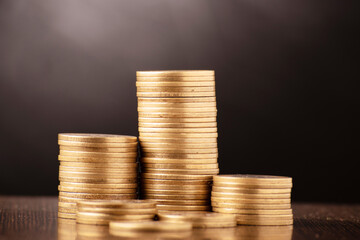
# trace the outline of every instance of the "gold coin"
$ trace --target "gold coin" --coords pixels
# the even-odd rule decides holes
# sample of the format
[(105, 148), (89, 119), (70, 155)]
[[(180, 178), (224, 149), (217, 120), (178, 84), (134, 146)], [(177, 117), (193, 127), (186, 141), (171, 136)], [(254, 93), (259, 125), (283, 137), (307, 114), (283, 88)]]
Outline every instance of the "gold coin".
[(216, 96), (215, 91), (203, 92), (140, 92), (138, 90), (136, 96), (139, 97), (147, 97), (151, 98), (155, 97), (162, 98), (168, 98), (172, 97), (176, 98), (181, 97), (214, 97)]
[[(76, 207), (76, 203), (79, 201), (85, 200), (82, 198), (74, 198), (59, 196), (58, 199), (60, 205), (60, 203), (69, 204), (75, 204), (75, 209)], [(69, 206), (63, 206), (61, 207), (72, 208)]]
[(206, 199), (207, 200), (184, 200), (162, 199), (154, 199), (158, 204), (173, 205), (177, 205), (194, 206), (210, 206), (210, 201)]
[(217, 132), (213, 133), (152, 133), (140, 132), (141, 137), (150, 137), (151, 139), (162, 138), (167, 138), (172, 139), (170, 138), (176, 139), (180, 139), (187, 138), (185, 139), (194, 138), (199, 138), (197, 142), (201, 142), (204, 138), (216, 138), (218, 137), (218, 133)]
[(215, 71), (213, 70), (166, 70), (162, 71), (137, 71), (136, 74), (137, 78), (140, 77), (190, 77), (188, 76), (193, 77), (206, 76), (206, 77), (215, 75)]
[(104, 162), (97, 162), (93, 163), (75, 162), (61, 161), (60, 164), (60, 166), (70, 167), (74, 167), (88, 169), (99, 169), (99, 170), (107, 168), (122, 169), (133, 169), (138, 167), (138, 164), (134, 162), (135, 163), (131, 163), (111, 162), (112, 163)]
[(210, 128), (147, 128), (139, 127), (139, 132), (143, 132), (160, 133), (162, 132), (167, 133), (208, 133), (217, 132), (217, 128), (216, 127)]
[(157, 204), (157, 207), (158, 211), (207, 211), (211, 210), (211, 207), (209, 206), (205, 206), (187, 205), (173, 205), (161, 204)]
[(138, 123), (139, 127), (150, 128), (190, 128), (206, 128), (217, 127), (217, 123), (215, 122), (194, 123), (148, 123), (140, 122)]
[(135, 142), (137, 141), (137, 137), (133, 136), (123, 135), (103, 134), (96, 134), (76, 133), (60, 133), (59, 132), (58, 137), (59, 140), (70, 141), (86, 142), (93, 143), (118, 143)]
[(207, 153), (201, 154), (203, 153), (195, 154), (177, 153), (159, 153), (143, 152), (143, 157), (149, 158), (147, 157), (154, 158), (168, 158), (187, 159), (201, 159), (216, 158), (218, 157), (218, 153), (213, 153), (205, 154)]
[(161, 77), (157, 76), (147, 77), (137, 76), (136, 80), (138, 80), (136, 82), (179, 82), (196, 82), (205, 81), (203, 82), (215, 81), (215, 77), (214, 75), (212, 76), (208, 75), (210, 76), (187, 76), (165, 77)]
[(144, 179), (143, 188), (144, 188), (148, 190), (174, 190), (179, 192), (179, 190), (184, 190), (201, 191), (205, 190), (210, 191), (211, 187), (209, 181), (186, 180), (177, 180), (177, 184), (173, 184), (174, 181), (170, 180), (160, 180), (148, 179)]
[[(236, 217), (237, 221), (245, 222), (246, 221), (262, 222), (281, 221), (291, 221), (293, 220), (293, 216), (292, 214), (282, 215), (263, 215), (259, 214), (255, 215), (237, 214), (236, 213)], [(277, 224), (272, 224), (275, 225)]]
[(217, 143), (217, 137), (207, 138), (180, 138), (158, 137), (140, 137), (141, 143), (142, 145), (144, 142), (159, 143), (169, 143), (188, 144), (200, 144)]
[(142, 189), (142, 192), (145, 194), (159, 194), (174, 195), (178, 195), (179, 193), (184, 194), (207, 194), (209, 197), (210, 195), (211, 190), (207, 189), (199, 190), (200, 189), (194, 190), (182, 189), (181, 191), (177, 190), (157, 189)]
[(66, 213), (58, 212), (58, 216), (59, 218), (72, 219), (76, 219), (76, 214), (68, 213)]
[(165, 164), (159, 164), (147, 163), (143, 163), (142, 166), (146, 168), (150, 168), (165, 169), (218, 169), (218, 167), (219, 167), (217, 163), (215, 164)]
[(250, 194), (238, 193), (222, 192), (218, 192), (213, 190), (212, 192), (212, 196), (215, 197), (229, 198), (233, 198), (244, 199), (242, 198), (249, 199), (289, 199), (291, 198), (291, 194), (290, 193), (280, 194), (253, 194), (255, 193)]
[(155, 207), (153, 208), (139, 208), (141, 209), (136, 208), (132, 209), (128, 209), (124, 208), (125, 209), (111, 208), (91, 207), (78, 207), (78, 211), (85, 212), (103, 213), (115, 215), (147, 215), (151, 214), (155, 215), (157, 212)]
[(197, 212), (196, 213), (186, 212), (176, 212), (172, 213), (159, 213), (158, 216), (160, 221), (185, 222), (189, 222), (195, 224), (216, 223), (220, 224), (224, 222), (225, 222), (229, 223), (230, 221), (232, 227), (236, 226), (236, 216), (231, 214), (225, 214), (210, 212), (205, 212), (201, 213)]
[(231, 214), (229, 213), (236, 214), (255, 214), (253, 215), (261, 214), (266, 215), (264, 214), (275, 215), (292, 214), (292, 209), (248, 209), (230, 208), (223, 208), (213, 207), (213, 211), (215, 212), (224, 213)]
[(171, 174), (182, 174), (186, 175), (190, 174), (197, 175), (214, 175), (219, 173), (219, 169), (167, 169), (149, 168), (144, 168), (143, 171), (145, 173), (152, 173)]
[(155, 214), (143, 214), (139, 215), (129, 214), (123, 215), (107, 213), (93, 212), (84, 212), (78, 211), (77, 214), (77, 220), (81, 219), (88, 220), (116, 220), (114, 221), (119, 220), (123, 221), (126, 220), (150, 220), (154, 218)]
[(60, 202), (59, 200), (58, 205), (58, 207), (72, 209), (76, 209), (76, 202)]
[(86, 152), (74, 151), (60, 150), (60, 155), (66, 156), (79, 157), (95, 157), (114, 158), (120, 158), (124, 157), (125, 158), (129, 158), (131, 157), (136, 158), (137, 156), (137, 152), (116, 153), (110, 153), (92, 152)]
[(209, 154), (218, 153), (218, 149), (217, 148), (213, 148), (195, 149), (180, 149), (180, 147), (178, 148), (149, 148), (143, 147), (142, 150), (142, 152), (153, 153), (167, 153), (186, 154)]
[(142, 195), (146, 198), (145, 199), (155, 199), (163, 200), (161, 199), (178, 200), (202, 200), (209, 199), (209, 194), (187, 194), (182, 195), (166, 194), (149, 194), (145, 193)]
[(69, 162), (94, 163), (105, 163), (109, 164), (116, 163), (134, 163), (136, 162), (136, 158), (134, 157), (114, 158), (93, 157), (81, 157), (67, 156), (59, 155), (58, 158), (59, 161)]
[(58, 144), (62, 146), (72, 146), (81, 147), (100, 148), (135, 148), (138, 144), (137, 142), (133, 142), (117, 143), (94, 143), (74, 141), (58, 140)]
[(150, 173), (144, 173), (142, 174), (143, 178), (161, 179), (176, 180), (181, 180), (179, 179), (188, 180), (204, 180), (211, 181), (213, 176), (211, 175), (188, 175), (172, 174), (168, 174)]
[(287, 192), (291, 191), (292, 185), (291, 183), (287, 184), (277, 184), (255, 183), (249, 184), (251, 183), (242, 183), (230, 182), (226, 182), (214, 181), (214, 186), (219, 187), (233, 188), (244, 189), (252, 189), (254, 192), (255, 190), (254, 189), (276, 189), (274, 190), (281, 189), (286, 189)]
[(217, 158), (199, 159), (184, 159), (166, 158), (157, 158), (143, 157), (141, 160), (142, 163), (146, 163), (163, 164), (217, 164)]
[(233, 175), (221, 175), (217, 176), (214, 178), (214, 182), (227, 182), (243, 184), (255, 185), (258, 184), (275, 184), (273, 185), (280, 184), (292, 184), (292, 178), (288, 177), (278, 176), (260, 175), (242, 174), (241, 174), (237, 174)]
[(187, 112), (178, 112), (180, 113), (172, 112), (138, 112), (139, 119), (140, 118), (163, 118), (161, 119), (170, 118), (192, 118), (190, 119), (197, 118), (212, 118), (210, 117), (216, 118), (217, 114), (217, 111), (211, 111), (209, 112), (193, 112), (195, 113)]
[(192, 224), (190, 223), (168, 223), (155, 221), (143, 222), (135, 222), (137, 223), (131, 222), (118, 222), (112, 221), (110, 224), (110, 230), (117, 230), (132, 231), (141, 232), (162, 232), (177, 231), (181, 232), (182, 231), (188, 231), (192, 229)]
[[(215, 192), (220, 192), (224, 194), (230, 193), (237, 194), (253, 194), (258, 195), (269, 194), (279, 196), (277, 195), (284, 196), (281, 194), (289, 195), (291, 192), (291, 188), (268, 189), (251, 188), (243, 187), (235, 187), (236, 185), (233, 187), (225, 187), (214, 185), (211, 189)], [(226, 186), (230, 186), (232, 185), (228, 185)]]
[(98, 200), (84, 201), (78, 202), (78, 206), (81, 207), (96, 208), (94, 207), (107, 208), (128, 209), (140, 209), (149, 208), (153, 208), (157, 207), (155, 202), (150, 200), (145, 200), (134, 199), (130, 200)]
[(137, 101), (139, 102), (137, 103), (144, 102), (148, 102), (152, 103), (154, 102), (177, 103), (201, 103), (216, 102), (216, 97), (189, 97), (185, 98), (181, 97), (177, 98), (167, 98), (149, 97), (138, 97)]
[(137, 150), (137, 146), (129, 148), (114, 148), (116, 147), (108, 148), (102, 148), (86, 147), (72, 146), (64, 145), (60, 145), (59, 149), (61, 150), (72, 151), (87, 152), (112, 153), (127, 153), (136, 152)]
[(77, 213), (77, 209), (75, 208), (68, 208), (58, 207), (58, 212), (64, 213), (68, 213), (75, 214)]
[(194, 144), (188, 143), (190, 144), (184, 143), (160, 143), (142, 142), (141, 145), (144, 148), (161, 148), (165, 149), (169, 148), (171, 149), (177, 147), (183, 149), (200, 149), (217, 148), (217, 143), (206, 143), (200, 144), (192, 143)]
[(114, 168), (116, 167), (111, 168), (107, 167), (99, 168), (81, 167), (77, 167), (67, 166), (60, 165), (59, 168), (60, 171), (63, 172), (85, 173), (104, 174), (116, 174), (133, 173), (137, 172), (137, 168), (135, 167), (129, 168), (131, 167), (125, 168)]
[(248, 199), (244, 198), (230, 198), (218, 197), (214, 197), (213, 194), (211, 198), (212, 200), (212, 201), (228, 203), (237, 203), (261, 204), (289, 204), (291, 203), (291, 199), (290, 198), (284, 199), (273, 199), (267, 198), (269, 199), (251, 198)]
[(132, 189), (129, 188), (125, 189), (114, 189), (104, 188), (106, 189), (98, 188), (87, 188), (69, 187), (65, 187), (60, 185), (58, 188), (59, 191), (69, 192), (80, 193), (97, 193), (101, 194), (102, 193), (109, 194), (128, 193), (134, 193), (134, 195), (137, 191), (137, 189), (136, 188)]
[(129, 194), (105, 194), (97, 193), (99, 194), (91, 193), (82, 193), (64, 192), (60, 191), (59, 194), (60, 197), (76, 198), (91, 199), (111, 199), (115, 200), (128, 199), (134, 199), (136, 198), (136, 194), (135, 193)]
[(61, 182), (60, 185), (64, 187), (75, 188), (92, 188), (111, 189), (130, 189), (137, 188), (138, 184), (137, 183), (133, 183), (115, 184), (107, 184), (89, 183), (81, 183), (65, 182)]
[(156, 81), (152, 82), (144, 81), (137, 81), (136, 83), (136, 87), (215, 87), (215, 81), (213, 80), (211, 81), (204, 81), (184, 82), (176, 82), (172, 81), (164, 82), (165, 81), (160, 82)]
[(117, 178), (111, 178), (105, 177), (101, 178), (83, 177), (61, 177), (60, 175), (59, 180), (62, 182), (84, 183), (91, 183), (110, 184), (117, 184), (132, 183), (136, 183), (137, 181), (137, 177)]
[(142, 101), (138, 102), (138, 107), (149, 108), (147, 107), (153, 108), (151, 107), (160, 108), (212, 108), (216, 107), (216, 103), (215, 101), (211, 102), (197, 102), (193, 103), (179, 102), (180, 103), (173, 102), (175, 103), (169, 102), (164, 102), (153, 100), (155, 101), (150, 102), (146, 102)]
[(180, 118), (176, 117), (138, 117), (139, 123), (209, 123), (207, 122), (213, 123), (217, 121), (217, 120), (216, 116), (212, 117), (184, 117)]
[(291, 225), (293, 224), (293, 220), (267, 220), (269, 221), (263, 220), (245, 220), (237, 219), (237, 224), (242, 225), (254, 225), (271, 226), (287, 225)]
[(228, 203), (213, 201), (212, 199), (211, 203), (213, 207), (226, 208), (231, 208), (250, 209), (287, 209), (291, 208), (291, 204), (257, 204), (239, 203)]
[(215, 92), (215, 86), (198, 86), (200, 87), (192, 86), (155, 86), (145, 87), (137, 86), (137, 90), (138, 94), (140, 92), (152, 93), (156, 92), (165, 93), (191, 93), (210, 92)]
[(101, 178), (99, 179), (106, 178), (118, 179), (129, 178), (133, 178), (137, 176), (137, 172), (133, 172), (115, 173), (97, 173), (79, 172), (71, 172), (59, 171), (59, 177), (77, 177), (82, 178), (80, 177), (89, 178)]
[(176, 231), (168, 232), (170, 231), (165, 232), (157, 231), (143, 231), (123, 230), (124, 229), (118, 230), (114, 229), (110, 229), (109, 232), (112, 236), (120, 237), (120, 239), (144, 239), (148, 240), (163, 239), (187, 239), (192, 235), (192, 231), (189, 230), (185, 231)]
[(210, 113), (216, 113), (217, 111), (216, 107), (206, 108), (172, 108), (174, 107), (168, 108), (162, 108), (138, 107), (138, 112), (142, 114), (161, 114), (163, 113), (168, 115), (169, 114), (174, 115), (172, 114), (181, 115), (193, 113), (196, 114), (198, 113), (200, 114), (205, 113), (203, 114)]

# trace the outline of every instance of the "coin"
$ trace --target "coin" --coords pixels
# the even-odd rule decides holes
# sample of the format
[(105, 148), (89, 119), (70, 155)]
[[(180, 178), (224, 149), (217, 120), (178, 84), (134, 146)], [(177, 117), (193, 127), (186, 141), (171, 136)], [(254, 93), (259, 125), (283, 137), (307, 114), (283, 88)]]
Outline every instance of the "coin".
[(142, 132), (160, 133), (162, 132), (167, 133), (208, 133), (217, 132), (217, 128), (216, 127), (214, 128), (147, 128), (139, 127), (139, 132), (144, 133)]
[(82, 178), (80, 177), (89, 178), (98, 178), (102, 179), (105, 177), (114, 179), (133, 178), (137, 176), (137, 173), (135, 172), (114, 173), (97, 173), (79, 172), (71, 172), (59, 171), (59, 177), (72, 177), (76, 178), (77, 177)]
[(202, 81), (207, 82), (216, 80), (214, 75), (210, 76), (211, 75), (208, 76), (179, 76), (171, 77), (153, 76), (149, 77), (137, 76), (136, 81), (137, 79), (137, 83), (142, 82), (160, 82), (158, 83), (165, 82), (198, 82)]
[(63, 202), (59, 201), (58, 203), (58, 207), (67, 208), (71, 208), (76, 209), (76, 200), (73, 201), (75, 202)]
[(211, 102), (197, 102), (193, 103), (179, 102), (180, 103), (172, 102), (164, 102), (153, 100), (155, 101), (149, 102), (142, 101), (138, 102), (138, 107), (144, 107), (167, 108), (207, 108), (216, 107), (216, 103), (215, 101)]
[(157, 207), (158, 211), (194, 211), (208, 211), (212, 208), (210, 206), (206, 206), (186, 205), (173, 205), (161, 204), (157, 204)]
[(60, 191), (59, 194), (60, 197), (80, 198), (87, 199), (119, 199), (117, 200), (126, 199), (134, 199), (136, 198), (136, 194), (106, 194), (96, 193), (98, 194), (92, 193), (82, 193), (64, 192)]
[(167, 169), (149, 168), (144, 168), (143, 171), (145, 173), (151, 173), (170, 174), (179, 174), (189, 175), (187, 174), (194, 175), (214, 175), (219, 173), (219, 169), (218, 168), (216, 169)]
[(58, 140), (71, 141), (88, 142), (93, 143), (120, 143), (131, 142), (135, 142), (137, 141), (137, 137), (133, 136), (123, 135), (103, 134), (95, 134), (75, 133), (59, 133), (58, 135)]
[(137, 183), (133, 183), (115, 184), (107, 184), (89, 183), (83, 183), (67, 182), (63, 182), (63, 181), (59, 184), (64, 187), (75, 188), (92, 188), (111, 189), (130, 189), (137, 188)]
[(250, 209), (287, 209), (291, 208), (291, 204), (257, 204), (239, 203), (228, 203), (213, 201), (213, 199), (211, 203), (213, 207), (226, 208), (231, 208)]
[(143, 142), (162, 143), (173, 143), (188, 144), (192, 144), (192, 143), (196, 144), (200, 144), (205, 143), (205, 144), (210, 143), (217, 143), (217, 137), (209, 138), (178, 138), (160, 137), (140, 137), (141, 145)]
[[(161, 189), (163, 190), (155, 189), (142, 189), (142, 192), (145, 194), (167, 194), (171, 195), (173, 194), (177, 195), (180, 193), (179, 190), (173, 190)], [(210, 192), (212, 192), (208, 189), (198, 190), (199, 189), (194, 190), (190, 190), (182, 189), (181, 192), (181, 194), (208, 194), (210, 197)]]
[(155, 207), (151, 208), (137, 208), (131, 209), (121, 208), (123, 209), (104, 207), (106, 208), (96, 207), (78, 207), (78, 210), (82, 212), (88, 212), (103, 213), (115, 215), (147, 215), (151, 214), (155, 215), (157, 212)]
[(212, 195), (211, 199), (212, 201), (228, 203), (240, 203), (259, 204), (290, 204), (291, 201), (290, 198), (285, 199), (287, 198), (281, 199), (282, 198), (277, 199), (273, 199), (269, 198), (265, 199), (257, 198), (247, 198), (249, 199), (243, 198), (229, 198), (219, 197), (215, 197)]
[(129, 188), (125, 189), (121, 189), (97, 188), (86, 188), (70, 187), (66, 187), (59, 185), (58, 190), (61, 191), (67, 192), (84, 193), (104, 193), (108, 194), (127, 193), (134, 193), (134, 195), (137, 191), (137, 189), (135, 188), (131, 189)]
[(167, 158), (190, 159), (201, 159), (216, 158), (218, 157), (218, 153), (200, 154), (195, 154), (177, 153), (159, 153), (143, 152), (143, 156), (145, 157), (158, 158)]
[(165, 169), (218, 169), (218, 167), (219, 167), (217, 163), (213, 164), (170, 164), (165, 163), (163, 164), (144, 163), (141, 165), (146, 168), (150, 168)]
[(178, 185), (184, 187), (184, 189), (195, 187), (193, 188), (202, 187), (210, 187), (210, 185), (212, 181), (212, 177), (204, 179), (174, 179), (176, 180), (171, 179), (167, 180), (168, 179), (160, 179), (142, 178), (142, 183), (146, 184), (146, 188), (153, 188), (162, 187), (161, 184), (165, 186), (174, 186), (174, 188)]
[[(216, 111), (211, 111), (209, 112), (193, 112), (195, 113), (187, 112), (178, 112), (180, 113), (174, 112), (138, 112), (139, 119), (140, 118), (163, 118), (161, 119), (169, 118), (173, 118), (171, 119), (178, 118), (192, 118), (190, 119), (197, 118), (210, 118), (218, 116)], [(180, 120), (177, 121), (180, 122)]]
[(215, 148), (194, 149), (183, 149), (179, 147), (177, 148), (160, 148), (162, 147), (156, 148), (149, 148), (143, 147), (142, 150), (142, 152), (153, 153), (167, 153), (186, 154), (209, 154), (218, 153), (218, 151), (217, 147)]
[(214, 87), (215, 85), (215, 81), (213, 80), (211, 81), (202, 81), (184, 82), (180, 82), (182, 81), (176, 82), (172, 81), (164, 82), (166, 81), (159, 82), (153, 81), (155, 82), (141, 81), (137, 81), (136, 83), (136, 87)]
[(84, 152), (76, 151), (60, 150), (60, 155), (66, 156), (79, 157), (95, 157), (114, 158), (119, 158), (123, 157), (127, 158), (131, 157), (136, 158), (137, 154), (137, 152), (116, 153), (111, 153), (93, 152)]
[(236, 174), (234, 175), (221, 175), (217, 176), (214, 178), (214, 182), (228, 182), (235, 183), (252, 185), (261, 184), (275, 184), (273, 185), (280, 184), (291, 184), (292, 182), (292, 178), (288, 177), (278, 176), (260, 175), (242, 174)]
[(143, 214), (139, 215), (129, 214), (124, 215), (107, 213), (91, 212), (86, 212), (78, 211), (77, 214), (77, 220), (81, 219), (88, 220), (120, 220), (124, 221), (125, 220), (151, 220), (154, 218), (155, 214)]
[(142, 163), (146, 164), (150, 163), (159, 164), (217, 164), (217, 158), (199, 159), (185, 159), (167, 158), (157, 158), (147, 157), (143, 157), (141, 160)]
[(203, 92), (160, 92), (162, 91), (156, 92), (141, 92), (137, 91), (137, 97), (151, 97), (168, 98), (172, 97), (176, 98), (181, 97), (215, 97), (215, 91), (211, 90), (213, 91)]
[(192, 229), (192, 224), (190, 223), (167, 223), (154, 221), (148, 222), (139, 222), (135, 223), (131, 222), (125, 223), (127, 222), (118, 222), (112, 221), (109, 226), (110, 226), (110, 230), (116, 229), (117, 230), (124, 230), (128, 231), (131, 230), (139, 232), (140, 231), (146, 231), (144, 232), (152, 231), (150, 232), (159, 231), (163, 232), (172, 231), (187, 231)]
[(215, 92), (215, 86), (167, 86), (146, 86), (148, 87), (137, 86), (137, 92), (140, 93), (140, 92), (149, 93), (159, 92), (164, 93), (186, 93), (190, 92), (191, 93), (210, 92)]
[(206, 77), (215, 75), (215, 71), (213, 70), (165, 70), (163, 71), (137, 71), (136, 74), (137, 78), (140, 77), (193, 77), (206, 76)]
[(76, 214), (77, 212), (76, 206), (75, 208), (68, 208), (60, 207), (59, 205), (58, 210), (58, 212), (65, 213), (67, 213)]
[(116, 174), (131, 173), (131, 172), (135, 173), (137, 170), (138, 169), (134, 167), (130, 168), (114, 168), (116, 167), (111, 168), (107, 167), (99, 168), (81, 167), (77, 167), (67, 166), (60, 165), (58, 169), (62, 172), (67, 172), (86, 173), (93, 173), (98, 174), (96, 173), (105, 174)]
[[(238, 194), (236, 193), (243, 194), (253, 194), (257, 195), (268, 194), (273, 194), (276, 196), (278, 195), (283, 196), (280, 194), (290, 194), (291, 192), (291, 188), (287, 188), (269, 189), (264, 189), (244, 187), (235, 187), (237, 185), (234, 185), (234, 187), (226, 187), (216, 186), (214, 185), (212, 188), (213, 191), (219, 193), (217, 192), (221, 192), (224, 194), (229, 193)], [(226, 185), (229, 186), (231, 185)]]
[[(253, 215), (236, 215), (237, 222), (238, 224), (247, 225), (289, 225), (293, 224), (293, 220), (291, 216), (291, 218), (286, 217), (272, 218), (265, 217), (267, 218), (260, 217), (257, 215), (254, 217), (247, 217), (250, 216), (255, 216)], [(273, 216), (271, 215), (266, 215), (269, 216)]]
[(245, 214), (255, 214), (253, 215), (261, 214), (265, 215), (266, 214), (273, 215), (292, 214), (292, 209), (248, 209), (230, 208), (223, 208), (213, 207), (213, 211), (216, 212), (222, 213)]
[(146, 198), (145, 199), (163, 199), (182, 200), (202, 200), (209, 199), (209, 194), (187, 194), (182, 195), (166, 194), (155, 194), (145, 193), (142, 195)]
[(177, 147), (183, 149), (200, 149), (217, 148), (217, 143), (204, 143), (200, 144), (192, 143), (194, 144), (188, 143), (160, 143), (142, 142), (141, 145), (144, 148), (165, 148), (163, 149), (169, 148), (171, 149)]
[(139, 122), (144, 123), (205, 123), (212, 122), (210, 123), (216, 122), (216, 116), (210, 117), (180, 117), (182, 118), (174, 117), (176, 118), (172, 117), (143, 117), (139, 116), (138, 118)]
[(86, 163), (82, 162), (76, 162), (62, 161), (61, 163), (60, 161), (60, 166), (69, 167), (74, 167), (86, 169), (99, 169), (101, 172), (101, 169), (107, 168), (122, 169), (133, 169), (138, 167), (138, 164), (134, 162), (130, 163), (112, 162), (111, 163), (105, 162)]
[(62, 146), (72, 146), (83, 147), (102, 148), (121, 148), (125, 147), (126, 148), (133, 148), (137, 146), (139, 144), (136, 142), (116, 143), (94, 143), (74, 141), (58, 140), (58, 144)]
[(175, 103), (201, 103), (216, 102), (216, 97), (185, 97), (187, 98), (181, 97), (176, 98), (170, 97), (166, 98), (168, 97), (161, 98), (157, 97), (138, 97), (137, 99), (138, 103), (143, 102), (152, 102), (150, 103), (156, 102)]
[(208, 199), (204, 200), (199, 199), (195, 200), (183, 200), (175, 199), (177, 200), (171, 199), (152, 199), (155, 201), (159, 204), (172, 205), (192, 206), (210, 206), (210, 202)]
[(291, 191), (292, 185), (291, 183), (287, 184), (272, 184), (260, 183), (254, 184), (256, 183), (251, 184), (247, 183), (240, 183), (224, 182), (214, 181), (214, 186), (219, 187), (235, 188), (244, 189), (253, 189), (253, 191), (261, 189), (272, 189), (270, 190), (276, 189), (274, 190), (281, 189), (286, 189), (287, 192)]
[(59, 161), (75, 162), (90, 163), (133, 163), (137, 162), (135, 157), (130, 157), (114, 158), (94, 157), (81, 157), (67, 156), (59, 155), (58, 158)]
[(72, 219), (76, 219), (76, 214), (70, 213), (66, 213), (58, 212), (58, 216), (59, 218)]
[(59, 180), (62, 182), (84, 183), (90, 183), (95, 184), (93, 183), (108, 184), (119, 184), (132, 183), (136, 183), (137, 181), (137, 177), (115, 178), (109, 178), (105, 176), (103, 178), (83, 177), (65, 177), (59, 176)]
[(211, 181), (213, 176), (211, 175), (187, 175), (173, 174), (169, 174), (151, 173), (144, 173), (142, 174), (143, 178), (162, 179), (166, 179), (171, 180), (169, 179), (177, 180), (181, 179), (188, 180), (206, 180)]
[(233, 198), (244, 199), (242, 198), (249, 199), (290, 199), (291, 195), (290, 193), (280, 194), (253, 194), (255, 193), (249, 194), (240, 193), (222, 192), (218, 192), (213, 190), (212, 192), (212, 196), (216, 197), (229, 198)]
[(97, 207), (105, 208), (130, 209), (134, 209), (151, 208), (155, 208), (157, 204), (153, 201), (149, 200), (143, 200), (133, 199), (131, 200), (100, 200), (82, 201), (78, 203), (79, 208), (80, 207), (90, 207), (88, 208)]
[(102, 147), (104, 148), (96, 147), (88, 147), (76, 146), (60, 145), (60, 150), (72, 151), (89, 152), (109, 153), (128, 153), (135, 152), (137, 151), (137, 147), (138, 146), (125, 148), (126, 147), (117, 148), (113, 147), (109, 148)]

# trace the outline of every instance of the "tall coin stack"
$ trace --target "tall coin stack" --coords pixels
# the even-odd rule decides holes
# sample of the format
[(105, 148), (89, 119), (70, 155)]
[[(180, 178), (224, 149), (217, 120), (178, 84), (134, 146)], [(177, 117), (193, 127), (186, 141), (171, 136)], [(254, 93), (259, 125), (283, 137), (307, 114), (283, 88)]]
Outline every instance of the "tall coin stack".
[(210, 210), (210, 197), (212, 176), (219, 173), (218, 163), (217, 132), (217, 115), (215, 91), (215, 81), (214, 70), (201, 70), (197, 71), (137, 71), (137, 88), (140, 142), (142, 153), (141, 163), (142, 167), (142, 192), (144, 198), (158, 201), (157, 207), (159, 211), (203, 211)]
[(214, 212), (235, 214), (239, 225), (291, 225), (293, 222), (293, 216), (291, 206), (291, 198), (292, 178), (288, 177), (260, 175), (239, 175), (219, 175), (214, 177), (213, 182), (213, 187), (211, 195), (212, 206)]
[(133, 199), (137, 198), (137, 165), (136, 161), (137, 155), (137, 138), (133, 136), (98, 134), (59, 133), (58, 138), (58, 142), (60, 146), (60, 154), (58, 158), (60, 162), (59, 175), (60, 185), (58, 186), (59, 190), (58, 217), (65, 218), (76, 219), (76, 203), (81, 200), (98, 199), (118, 200), (119, 199)]

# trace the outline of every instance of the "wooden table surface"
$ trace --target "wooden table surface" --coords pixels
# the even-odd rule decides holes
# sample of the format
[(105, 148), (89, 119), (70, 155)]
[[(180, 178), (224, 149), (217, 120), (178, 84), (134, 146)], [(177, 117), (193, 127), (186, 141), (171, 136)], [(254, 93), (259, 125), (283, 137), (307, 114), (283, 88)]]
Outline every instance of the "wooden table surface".
[[(335, 239), (360, 239), (360, 205), (313, 204), (305, 203), (293, 203), (294, 217), (295, 221), (293, 227), (289, 226), (269, 227), (243, 226), (239, 226), (235, 228), (194, 230), (192, 235), (183, 239), (263, 239), (292, 239), (299, 240), (324, 239), (328, 240)], [(57, 219), (57, 197), (10, 197), (0, 196), (0, 240), (11, 239), (33, 239), (40, 240), (45, 239), (49, 240), (54, 239), (106, 239), (165, 239), (158, 236), (132, 236), (115, 237), (108, 234), (108, 230), (103, 227), (90, 226), (84, 225), (80, 226), (72, 221)]]

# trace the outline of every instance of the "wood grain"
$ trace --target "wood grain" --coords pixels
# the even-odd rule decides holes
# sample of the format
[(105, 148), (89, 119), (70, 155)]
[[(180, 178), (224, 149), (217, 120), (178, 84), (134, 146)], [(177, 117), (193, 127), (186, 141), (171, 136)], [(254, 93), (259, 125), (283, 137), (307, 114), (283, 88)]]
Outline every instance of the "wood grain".
[[(318, 239), (322, 240), (343, 239), (360, 239), (360, 205), (313, 204), (305, 203), (293, 203), (295, 221), (293, 227), (270, 227), (238, 226), (237, 228), (225, 229), (205, 229), (195, 230), (192, 236), (184, 239), (246, 239), (265, 239), (288, 239), (301, 240)], [(57, 197), (12, 197), (0, 196), (0, 240), (25, 239), (43, 240), (60, 239), (87, 239), (87, 237), (81, 238), (81, 234), (97, 234), (102, 239), (120, 239), (111, 236), (107, 233), (107, 229), (103, 227), (94, 227), (78, 226), (72, 221), (57, 220)]]

